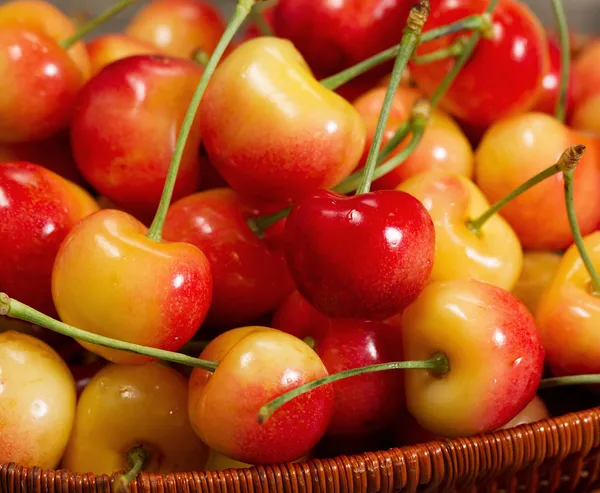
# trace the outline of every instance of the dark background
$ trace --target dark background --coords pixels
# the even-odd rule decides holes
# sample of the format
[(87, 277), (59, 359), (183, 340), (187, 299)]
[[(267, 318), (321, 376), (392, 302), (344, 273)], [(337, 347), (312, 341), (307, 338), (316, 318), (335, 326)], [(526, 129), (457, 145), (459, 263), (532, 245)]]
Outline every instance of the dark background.
[[(575, 27), (583, 33), (600, 32), (600, 0), (563, 0), (568, 16), (569, 24)], [(113, 2), (111, 0), (55, 0), (51, 2), (70, 13), (79, 10), (84, 10), (92, 15), (97, 14)], [(551, 25), (553, 21), (551, 6), (551, 0), (528, 0), (524, 1), (540, 16), (544, 24)], [(126, 24), (131, 15), (139, 6), (134, 5), (120, 15), (104, 30), (119, 30)], [(213, 0), (215, 4), (222, 6), (223, 11), (227, 14), (231, 13), (236, 0)], [(1, 4), (5, 0), (0, 0)]]

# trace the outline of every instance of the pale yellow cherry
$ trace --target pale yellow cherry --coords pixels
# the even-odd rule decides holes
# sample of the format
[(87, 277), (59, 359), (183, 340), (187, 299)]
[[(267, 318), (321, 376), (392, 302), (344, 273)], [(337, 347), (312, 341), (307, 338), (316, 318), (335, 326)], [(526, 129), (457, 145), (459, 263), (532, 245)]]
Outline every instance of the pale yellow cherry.
[(512, 291), (513, 294), (523, 302), (533, 315), (536, 313), (537, 307), (540, 299), (545, 289), (551, 282), (557, 270), (562, 257), (559, 253), (547, 251), (525, 251), (522, 272), (517, 282)]

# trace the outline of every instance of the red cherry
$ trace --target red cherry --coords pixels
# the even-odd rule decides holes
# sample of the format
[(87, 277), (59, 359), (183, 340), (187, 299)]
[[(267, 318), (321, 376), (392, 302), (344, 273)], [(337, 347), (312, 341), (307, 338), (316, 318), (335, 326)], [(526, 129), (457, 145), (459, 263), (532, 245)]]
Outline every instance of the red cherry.
[(435, 234), (432, 219), (420, 202), (408, 194), (394, 190), (386, 190), (348, 197), (329, 191), (321, 191), (296, 202), (287, 219), (284, 236), (286, 258), (293, 278), (301, 294), (322, 313), (334, 317), (381, 320), (397, 314), (417, 298), (427, 282), (432, 268), (435, 245)]

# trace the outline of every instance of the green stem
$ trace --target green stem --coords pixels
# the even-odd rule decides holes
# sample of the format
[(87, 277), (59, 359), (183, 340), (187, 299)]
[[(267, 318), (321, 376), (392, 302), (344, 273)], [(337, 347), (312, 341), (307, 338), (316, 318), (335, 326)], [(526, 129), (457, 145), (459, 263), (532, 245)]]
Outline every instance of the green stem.
[(218, 362), (203, 360), (177, 353), (158, 349), (113, 339), (76, 328), (52, 318), (16, 300), (10, 298), (4, 293), (0, 293), (0, 316), (6, 316), (32, 323), (69, 337), (92, 344), (133, 353), (175, 363), (198, 368), (213, 372), (217, 368)]
[(206, 51), (202, 49), (197, 49), (192, 55), (192, 59), (201, 66), (206, 67), (210, 59), (210, 57)]
[(573, 189), (574, 169), (563, 170), (564, 186), (564, 192), (568, 219), (570, 224), (575, 244), (591, 278), (591, 294), (594, 296), (600, 296), (600, 277), (597, 272), (590, 257), (589, 256), (585, 247), (584, 242), (578, 223), (574, 203), (574, 193)]
[(455, 58), (461, 55), (466, 45), (468, 38), (462, 36), (458, 38), (451, 44), (447, 47), (422, 55), (413, 57), (413, 63), (422, 65), (435, 62), (449, 58)]
[(555, 112), (555, 116), (559, 121), (564, 122), (566, 117), (567, 93), (570, 71), (570, 51), (568, 29), (568, 25), (563, 5), (561, 0), (551, 0), (559, 34), (561, 49), (561, 71), (559, 91), (559, 96), (556, 105)]
[(256, 0), (238, 0), (235, 11), (228, 24), (203, 73), (186, 113), (178, 138), (170, 167), (168, 172), (160, 202), (154, 219), (146, 236), (155, 241), (160, 241), (162, 237), (162, 232), (167, 212), (170, 205), (177, 176), (187, 140), (192, 128), (197, 111), (210, 79), (229, 44), (242, 24), (248, 16)]
[[(466, 42), (463, 52), (457, 59), (452, 68), (440, 84), (430, 99), (431, 104), (434, 109), (437, 106), (447, 91), (451, 86), (457, 76), (469, 59), (478, 43), (485, 34), (480, 31), (476, 31)], [(491, 0), (486, 11), (489, 15), (495, 8), (499, 1), (500, 0)]]
[(416, 361), (393, 362), (378, 364), (346, 370), (320, 378), (302, 385), (287, 392), (278, 397), (261, 407), (258, 414), (258, 421), (261, 424), (268, 420), (279, 408), (295, 398), (301, 395), (317, 388), (340, 380), (365, 374), (383, 371), (403, 369), (420, 370), (428, 370), (439, 376), (443, 376), (449, 372), (449, 362), (446, 356), (441, 354), (437, 354), (428, 360)]
[(546, 389), (571, 385), (587, 385), (600, 384), (600, 374), (588, 374), (584, 375), (577, 375), (557, 377), (549, 378), (545, 379), (540, 382), (539, 389)]
[(282, 219), (288, 216), (292, 208), (290, 207), (285, 208), (270, 214), (254, 218), (250, 218), (247, 222), (250, 228), (258, 237), (262, 238), (265, 231)]
[[(334, 90), (338, 88), (359, 76), (384, 63), (396, 58), (400, 49), (400, 43), (379, 53), (353, 66), (338, 73), (321, 80), (320, 83), (330, 90)], [(421, 37), (420, 44), (437, 39), (456, 32), (473, 30), (477, 31), (486, 32), (490, 30), (491, 22), (488, 15), (473, 15), (459, 20), (450, 24), (424, 32)]]
[(76, 33), (60, 42), (60, 44), (66, 51), (81, 40), (88, 34), (104, 23), (108, 20), (116, 15), (133, 3), (134, 3), (138, 0), (120, 0), (103, 12), (98, 16), (77, 29)]
[(275, 36), (272, 29), (266, 20), (263, 14), (263, 4), (256, 4), (252, 9), (250, 14), (252, 21), (258, 29), (262, 36)]
[(396, 130), (393, 136), (381, 150), (378, 156), (378, 164), (383, 163), (396, 148), (408, 135), (411, 131), (412, 127), (412, 122), (410, 119), (403, 122)]
[(136, 478), (143, 468), (150, 455), (146, 449), (142, 447), (136, 447), (128, 452), (127, 459), (130, 469), (128, 473), (124, 474), (120, 477), (120, 492), (127, 492), (130, 484)]
[(430, 8), (428, 0), (421, 0), (411, 11), (405, 28), (403, 34), (398, 55), (396, 59), (382, 107), (371, 146), (365, 163), (363, 179), (361, 184), (357, 191), (357, 194), (369, 193), (377, 163), (377, 159), (391, 110), (391, 106), (396, 93), (401, 81), (402, 75), (419, 42), (422, 29), (426, 21), (429, 14)]

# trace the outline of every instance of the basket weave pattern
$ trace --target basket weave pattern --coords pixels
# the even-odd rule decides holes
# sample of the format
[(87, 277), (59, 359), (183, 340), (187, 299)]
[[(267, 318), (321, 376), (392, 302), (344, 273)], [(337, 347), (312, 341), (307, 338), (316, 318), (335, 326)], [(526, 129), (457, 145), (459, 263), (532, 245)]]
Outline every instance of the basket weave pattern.
[[(448, 440), (348, 457), (344, 456), (295, 464), (287, 464), (226, 471), (165, 474), (141, 474), (131, 485), (132, 493), (382, 493), (397, 491), (416, 492), (504, 492), (508, 493), (559, 492), (588, 492), (600, 485), (600, 407), (473, 438)], [(23, 467), (12, 463), (0, 465), (0, 493), (111, 493), (116, 476), (83, 474)]]

